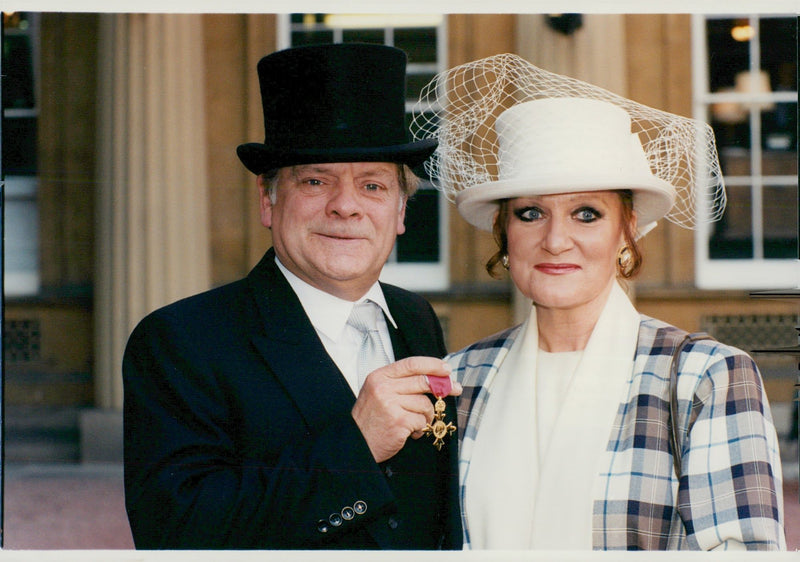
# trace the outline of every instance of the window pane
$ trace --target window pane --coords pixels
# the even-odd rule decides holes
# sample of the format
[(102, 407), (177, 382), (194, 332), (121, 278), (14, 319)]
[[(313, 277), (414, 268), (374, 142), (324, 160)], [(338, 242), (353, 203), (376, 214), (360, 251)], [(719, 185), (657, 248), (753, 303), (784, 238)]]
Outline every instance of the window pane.
[[(771, 92), (797, 92), (797, 20), (793, 18), (765, 18), (760, 21), (760, 38), (761, 68), (765, 74), (768, 87)], [(763, 147), (770, 150), (786, 150), (795, 151), (797, 147), (797, 104), (784, 102), (772, 104), (762, 113)]]
[(436, 28), (429, 27), (425, 28), (401, 28), (395, 30), (395, 46), (405, 51), (408, 55), (409, 59), (409, 63), (436, 63), (437, 47), (437, 32)]
[(798, 205), (798, 191), (796, 186), (764, 187), (763, 198), (764, 246), (764, 258), (789, 259), (798, 257), (798, 231), (797, 227)]
[(714, 132), (719, 151), (729, 148), (738, 149), (749, 149), (751, 146), (751, 127), (748, 110), (741, 110), (741, 113), (745, 115), (743, 119), (732, 122), (728, 121), (722, 121), (717, 118), (712, 118), (711, 124)]
[(20, 175), (27, 176), (36, 174), (37, 134), (37, 119), (33, 117), (19, 117), (14, 119), (7, 118), (3, 119), (2, 128), (2, 146), (3, 174), (8, 175)]
[(763, 153), (762, 167), (764, 176), (784, 176), (797, 177), (798, 171), (798, 163), (795, 151), (773, 150), (765, 150)]
[(18, 296), (35, 294), (39, 288), (39, 217), (36, 197), (37, 189), (36, 179), (32, 177), (23, 178), (6, 176), (4, 195), (5, 246), (2, 258), (4, 270), (4, 289), (6, 295)]
[(710, 57), (708, 66), (709, 72), (709, 87), (711, 92), (719, 92), (726, 88), (733, 88), (735, 84), (736, 74), (749, 68), (749, 48), (748, 41), (734, 39), (734, 30), (743, 29), (747, 24), (748, 19), (709, 19), (706, 24), (707, 30), (707, 47)]
[[(707, 47), (709, 55), (708, 68), (709, 91), (713, 94), (736, 94), (737, 78), (749, 69), (749, 41), (735, 40), (734, 35), (741, 40), (749, 20), (725, 19), (710, 19), (706, 21), (707, 39)], [(749, 108), (738, 101), (730, 100), (713, 104), (711, 108), (711, 124), (714, 130), (718, 146), (721, 150), (727, 147), (750, 148), (750, 141)]]
[(790, 18), (766, 17), (760, 20), (760, 68), (769, 74), (772, 91), (795, 91), (797, 86), (797, 70), (796, 66), (797, 50), (797, 19)]
[(727, 186), (728, 203), (722, 219), (713, 225), (713, 232), (709, 244), (709, 256), (713, 259), (749, 259), (753, 257), (752, 220), (752, 211), (751, 190), (749, 186)]
[(406, 232), (397, 238), (397, 262), (439, 262), (439, 206), (440, 198), (437, 191), (432, 189), (420, 189), (408, 203), (405, 220)]
[(322, 43), (329, 43), (333, 41), (333, 32), (329, 30), (307, 30), (302, 31), (292, 31), (291, 38), (292, 46), (299, 46)]
[(9, 199), (6, 201), (5, 216), (6, 221), (5, 228), (6, 236), (5, 240), (4, 267), (9, 271), (17, 272), (36, 273), (38, 266), (38, 211), (35, 199)]
[(354, 42), (378, 44), (385, 44), (385, 34), (383, 29), (357, 29), (353, 30), (343, 30), (343, 42)]
[(431, 72), (429, 73), (417, 73), (408, 75), (407, 80), (407, 99), (414, 102), (419, 99), (419, 95), (423, 87), (435, 77), (435, 72)]
[(2, 61), (3, 75), (2, 86), (3, 108), (30, 109), (35, 106), (31, 40), (28, 35), (14, 34), (5, 34), (3, 40)]
[(797, 118), (797, 103), (780, 102), (773, 105), (772, 111), (762, 112), (762, 146), (765, 150), (772, 151), (797, 152), (797, 129), (798, 125)]
[[(751, 156), (749, 151), (739, 147), (721, 147), (718, 143), (718, 148), (721, 166), (724, 177), (741, 176), (749, 176), (751, 172)], [(719, 144), (719, 135), (716, 140)]]

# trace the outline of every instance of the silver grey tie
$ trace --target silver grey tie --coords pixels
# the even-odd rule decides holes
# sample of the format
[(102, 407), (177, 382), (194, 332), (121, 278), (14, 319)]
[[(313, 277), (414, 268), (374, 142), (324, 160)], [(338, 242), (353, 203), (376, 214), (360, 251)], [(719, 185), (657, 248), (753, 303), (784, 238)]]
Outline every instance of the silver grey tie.
[(358, 388), (360, 389), (368, 374), (376, 369), (389, 364), (389, 358), (384, 348), (377, 326), (377, 314), (381, 312), (379, 306), (370, 300), (355, 304), (347, 323), (361, 332), (362, 339), (358, 355)]

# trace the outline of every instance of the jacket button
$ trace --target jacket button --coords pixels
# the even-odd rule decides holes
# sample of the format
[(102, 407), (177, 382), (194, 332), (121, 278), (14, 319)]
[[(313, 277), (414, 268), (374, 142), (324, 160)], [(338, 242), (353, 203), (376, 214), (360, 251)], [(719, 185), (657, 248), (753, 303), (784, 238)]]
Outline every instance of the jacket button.
[(388, 478), (392, 478), (393, 474), (393, 470), (392, 472), (391, 466), (387, 465), (384, 469), (385, 476)]
[(354, 503), (353, 509), (357, 515), (363, 515), (367, 510), (367, 504), (363, 500), (359, 500)]
[(337, 527), (342, 525), (343, 521), (343, 520), (340, 514), (336, 513), (332, 513), (329, 517), (329, 521), (332, 526)]
[(390, 517), (387, 523), (389, 527), (393, 530), (397, 529), (398, 525), (399, 527), (399, 522), (395, 519), (396, 518)]
[(318, 521), (317, 525), (317, 529), (319, 533), (327, 533), (329, 529), (328, 526), (328, 522), (322, 519)]
[(341, 512), (341, 515), (343, 519), (348, 521), (353, 519), (355, 515), (354, 509), (348, 506), (344, 508), (343, 508)]

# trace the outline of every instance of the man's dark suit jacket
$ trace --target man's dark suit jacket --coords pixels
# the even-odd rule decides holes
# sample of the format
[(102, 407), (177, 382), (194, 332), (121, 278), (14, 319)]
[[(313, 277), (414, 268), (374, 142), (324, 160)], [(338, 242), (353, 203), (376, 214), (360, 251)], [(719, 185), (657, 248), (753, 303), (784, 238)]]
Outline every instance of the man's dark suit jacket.
[[(438, 452), (429, 437), (411, 441), (391, 460), (377, 465), (350, 413), (356, 398), (323, 346), (297, 298), (275, 264), (272, 249), (245, 279), (169, 305), (147, 316), (132, 333), (123, 359), (126, 506), (136, 548), (314, 549), (319, 548), (460, 549), (461, 529), (457, 495), (457, 445), (453, 438)], [(385, 284), (382, 290), (399, 329), (390, 328), (396, 359), (412, 355), (443, 356), (445, 352), (441, 328), (430, 305), (418, 295)], [(448, 420), (455, 420), (453, 400), (448, 401)]]

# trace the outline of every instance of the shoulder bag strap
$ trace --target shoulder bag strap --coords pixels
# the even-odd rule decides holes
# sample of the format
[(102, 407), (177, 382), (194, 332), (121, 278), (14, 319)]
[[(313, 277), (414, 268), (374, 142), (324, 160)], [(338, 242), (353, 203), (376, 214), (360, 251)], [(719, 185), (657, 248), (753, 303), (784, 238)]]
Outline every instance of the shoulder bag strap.
[(709, 335), (702, 332), (686, 334), (673, 352), (670, 373), (669, 385), (670, 401), (670, 441), (672, 448), (673, 461), (676, 477), (680, 478), (682, 469), (681, 448), (682, 439), (683, 435), (680, 431), (678, 409), (678, 397), (677, 392), (680, 358), (681, 353), (688, 344), (701, 340), (710, 339), (714, 339)]

